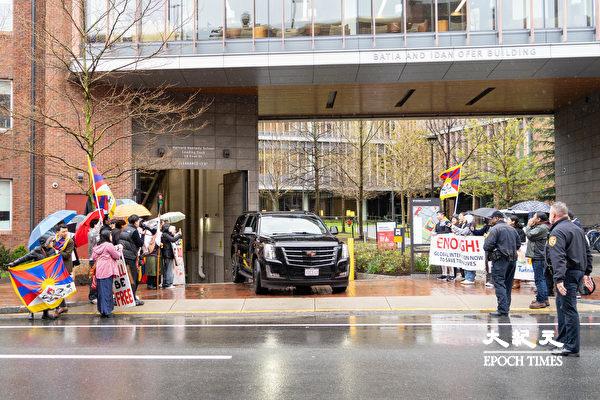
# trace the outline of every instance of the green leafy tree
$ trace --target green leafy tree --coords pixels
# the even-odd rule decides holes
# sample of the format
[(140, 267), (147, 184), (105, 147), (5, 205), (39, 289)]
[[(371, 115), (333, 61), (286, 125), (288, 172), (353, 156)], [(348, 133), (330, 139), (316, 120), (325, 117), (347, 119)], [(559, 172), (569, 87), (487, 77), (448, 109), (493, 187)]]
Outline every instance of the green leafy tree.
[(554, 200), (556, 196), (555, 183), (555, 166), (554, 117), (535, 117), (530, 120), (531, 134), (532, 132), (531, 150), (539, 164), (539, 177), (543, 186), (537, 196), (539, 200)]

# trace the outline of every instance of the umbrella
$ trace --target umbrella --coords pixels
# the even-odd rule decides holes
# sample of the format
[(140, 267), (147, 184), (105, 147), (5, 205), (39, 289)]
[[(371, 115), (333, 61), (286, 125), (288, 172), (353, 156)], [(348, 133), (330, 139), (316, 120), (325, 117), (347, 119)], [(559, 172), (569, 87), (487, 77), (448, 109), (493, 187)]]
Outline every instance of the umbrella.
[(90, 228), (90, 223), (95, 220), (99, 220), (100, 216), (97, 210), (95, 210), (87, 215), (84, 220), (79, 223), (75, 233), (74, 240), (76, 247), (79, 247), (88, 244), (88, 235)]
[(132, 205), (137, 204), (134, 200), (128, 199), (117, 199), (117, 206), (122, 205)]
[(74, 217), (77, 215), (76, 211), (70, 210), (60, 210), (48, 216), (37, 225), (33, 230), (30, 235), (28, 243), (28, 249), (31, 250), (37, 246), (41, 237), (42, 237), (52, 229), (58, 224), (62, 222), (67, 223)]
[(547, 204), (540, 201), (524, 201), (511, 206), (510, 210), (518, 211), (522, 211), (530, 213), (540, 212), (549, 213), (550, 211), (550, 206)]
[(113, 218), (118, 219), (126, 219), (130, 216), (134, 214), (143, 217), (150, 216), (151, 212), (147, 208), (142, 205), (136, 203), (134, 204), (126, 204), (117, 206), (114, 213)]
[(499, 210), (493, 208), (489, 208), (485, 207), (483, 208), (479, 208), (471, 212), (472, 215), (484, 218), (491, 218), (491, 216), (494, 212)]
[(160, 215), (160, 219), (167, 222), (172, 224), (185, 220), (186, 217), (184, 213), (178, 212), (170, 212)]
[(84, 215), (77, 215), (67, 223), (67, 227), (70, 233), (75, 233), (76, 231), (76, 226), (87, 217)]

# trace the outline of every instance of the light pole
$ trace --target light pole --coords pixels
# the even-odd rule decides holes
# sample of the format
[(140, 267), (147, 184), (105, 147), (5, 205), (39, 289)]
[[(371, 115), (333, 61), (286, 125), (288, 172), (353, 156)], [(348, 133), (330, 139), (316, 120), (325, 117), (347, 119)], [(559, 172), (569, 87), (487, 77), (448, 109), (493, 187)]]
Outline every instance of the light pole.
[(434, 133), (430, 133), (426, 138), (430, 145), (431, 154), (430, 159), (431, 157), (431, 178), (430, 197), (433, 198), (434, 196), (434, 145), (437, 141), (437, 135)]

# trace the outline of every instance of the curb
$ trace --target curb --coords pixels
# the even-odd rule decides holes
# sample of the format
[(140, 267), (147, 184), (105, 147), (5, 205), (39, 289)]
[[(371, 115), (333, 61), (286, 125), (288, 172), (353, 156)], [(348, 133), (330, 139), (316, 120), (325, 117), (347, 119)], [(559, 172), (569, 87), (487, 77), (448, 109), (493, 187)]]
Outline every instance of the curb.
[[(24, 306), (9, 306), (5, 307), (0, 307), (0, 315), (5, 314), (30, 313), (29, 312), (29, 310)], [(67, 307), (75, 307), (82, 306), (90, 303), (88, 302), (78, 301), (80, 302), (67, 302)]]

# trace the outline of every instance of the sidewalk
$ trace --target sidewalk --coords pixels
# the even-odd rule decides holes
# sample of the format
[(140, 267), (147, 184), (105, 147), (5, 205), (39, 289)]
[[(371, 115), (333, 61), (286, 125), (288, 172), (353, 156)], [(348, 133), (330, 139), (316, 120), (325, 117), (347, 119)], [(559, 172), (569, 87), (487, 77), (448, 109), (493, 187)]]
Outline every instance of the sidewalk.
[[(396, 311), (413, 312), (487, 312), (495, 310), (496, 302), (493, 289), (485, 288), (482, 282), (478, 282), (474, 287), (464, 286), (454, 282), (441, 282), (425, 276), (415, 276), (392, 280), (360, 280), (351, 283), (346, 293), (333, 295), (328, 287), (313, 287), (313, 292), (298, 294), (290, 290), (274, 291), (267, 295), (259, 296), (254, 295), (249, 284), (200, 284), (152, 291), (145, 289), (145, 285), (141, 285), (139, 295), (145, 302), (144, 306), (125, 309), (115, 309), (115, 313), (132, 314), (242, 314), (273, 313), (376, 312)], [(551, 298), (551, 307), (540, 310), (531, 310), (527, 307), (534, 297), (532, 286), (522, 284), (521, 289), (512, 291), (512, 313), (555, 313), (554, 300)], [(20, 306), (11, 286), (3, 282), (0, 286), (0, 313), (4, 314), (27, 311)], [(77, 293), (70, 299), (71, 307), (69, 315), (86, 314), (96, 314), (95, 306), (87, 301), (88, 288), (79, 287)], [(580, 312), (600, 312), (600, 291), (579, 301)]]

